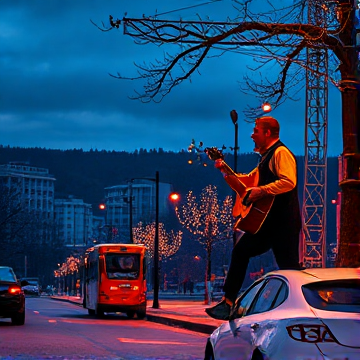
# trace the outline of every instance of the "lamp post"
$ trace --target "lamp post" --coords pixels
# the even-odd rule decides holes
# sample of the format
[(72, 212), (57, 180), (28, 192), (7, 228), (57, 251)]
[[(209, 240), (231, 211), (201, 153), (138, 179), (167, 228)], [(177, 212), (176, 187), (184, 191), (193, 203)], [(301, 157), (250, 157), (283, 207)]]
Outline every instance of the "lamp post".
[(233, 123), (235, 127), (235, 136), (234, 155), (234, 172), (237, 173), (237, 163), (238, 145), (238, 115), (235, 109), (230, 112), (230, 116)]
[[(236, 174), (237, 172), (237, 164), (238, 144), (238, 115), (236, 111), (237, 110), (231, 110), (230, 115), (230, 116), (235, 128), (235, 135), (234, 154), (234, 164), (233, 169)], [(233, 245), (235, 246), (237, 238), (236, 237), (236, 231), (233, 231)], [(233, 192), (232, 201), (233, 199), (233, 204), (235, 204), (236, 198), (236, 194), (237, 193)]]
[(156, 179), (155, 177), (156, 185), (156, 206), (155, 229), (154, 252), (154, 282), (153, 303), (153, 308), (159, 308), (158, 294), (159, 292), (159, 173), (160, 172), (156, 171)]
[(130, 243), (132, 244), (134, 243), (133, 234), (133, 204), (132, 185), (132, 180), (133, 180), (132, 178), (129, 184), (129, 229)]
[[(155, 181), (156, 187), (156, 199), (155, 222), (155, 228), (154, 249), (154, 258), (153, 281), (154, 285), (153, 296), (153, 308), (159, 308), (159, 301), (158, 297), (159, 293), (159, 171), (156, 170), (155, 179), (151, 178), (141, 178), (150, 181)], [(133, 234), (132, 225), (133, 221), (132, 206), (132, 183), (136, 178), (130, 180), (129, 190), (130, 202), (130, 215), (129, 219), (130, 227), (130, 238), (132, 244), (133, 242)]]

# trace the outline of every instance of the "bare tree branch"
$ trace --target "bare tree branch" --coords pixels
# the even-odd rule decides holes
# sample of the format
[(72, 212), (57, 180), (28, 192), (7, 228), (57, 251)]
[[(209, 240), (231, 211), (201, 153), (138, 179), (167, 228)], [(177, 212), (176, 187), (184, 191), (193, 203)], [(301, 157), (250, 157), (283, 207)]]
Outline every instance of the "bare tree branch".
[[(174, 88), (185, 80), (191, 80), (191, 76), (198, 71), (205, 58), (221, 56), (225, 52), (233, 51), (242, 54), (252, 54), (261, 67), (268, 65), (273, 62), (280, 68), (279, 75), (276, 79), (264, 78), (259, 74), (262, 80), (257, 82), (254, 76), (246, 76), (242, 91), (256, 94), (263, 99), (271, 100), (275, 107), (282, 103), (286, 98), (292, 98), (292, 92), (301, 81), (301, 71), (306, 68), (306, 57), (303, 50), (310, 47), (315, 48), (327, 49), (333, 52), (341, 66), (347, 66), (344, 54), (344, 47), (338, 36), (347, 20), (348, 12), (343, 12), (342, 16), (336, 15), (335, 8), (327, 9), (323, 4), (320, 10), (326, 12), (328, 19), (326, 26), (322, 23), (317, 25), (300, 23), (305, 17), (306, 1), (297, 1), (294, 5), (276, 9), (271, 3), (267, 1), (267, 11), (259, 15), (252, 11), (253, 1), (249, 0), (244, 2), (235, 1), (243, 15), (243, 21), (230, 21), (224, 22), (204, 21), (200, 19), (196, 21), (174, 21), (160, 20), (156, 17), (130, 18), (115, 21), (110, 15), (110, 27), (106, 29), (119, 28), (121, 22), (124, 27), (124, 33), (132, 37), (136, 43), (142, 45), (150, 43), (160, 46), (165, 44), (179, 46), (181, 51), (174, 54), (166, 52), (162, 61), (157, 60), (151, 63), (141, 65), (135, 64), (139, 74), (134, 77), (127, 77), (119, 73), (111, 76), (121, 79), (134, 80), (145, 79), (144, 91), (135, 95), (132, 99), (139, 99), (144, 102), (153, 101), (158, 102)], [(338, 81), (336, 75), (331, 80), (335, 85)], [(297, 19), (298, 23), (289, 22)]]

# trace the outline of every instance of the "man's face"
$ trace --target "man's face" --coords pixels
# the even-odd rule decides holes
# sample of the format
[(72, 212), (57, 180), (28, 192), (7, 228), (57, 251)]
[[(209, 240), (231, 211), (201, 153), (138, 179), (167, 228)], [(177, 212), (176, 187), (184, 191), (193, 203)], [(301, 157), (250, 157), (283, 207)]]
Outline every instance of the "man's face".
[(254, 141), (255, 145), (254, 151), (259, 152), (260, 154), (266, 149), (269, 139), (269, 130), (264, 129), (261, 125), (256, 124), (253, 130), (251, 137)]

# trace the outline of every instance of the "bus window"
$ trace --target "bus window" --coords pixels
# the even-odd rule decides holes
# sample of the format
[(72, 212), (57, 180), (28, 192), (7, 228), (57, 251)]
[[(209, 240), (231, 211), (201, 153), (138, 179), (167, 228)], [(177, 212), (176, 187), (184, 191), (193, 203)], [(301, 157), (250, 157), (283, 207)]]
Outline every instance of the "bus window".
[(139, 275), (140, 265), (140, 254), (115, 254), (109, 253), (105, 255), (106, 265), (106, 271), (108, 279), (123, 279), (127, 280), (138, 279)]

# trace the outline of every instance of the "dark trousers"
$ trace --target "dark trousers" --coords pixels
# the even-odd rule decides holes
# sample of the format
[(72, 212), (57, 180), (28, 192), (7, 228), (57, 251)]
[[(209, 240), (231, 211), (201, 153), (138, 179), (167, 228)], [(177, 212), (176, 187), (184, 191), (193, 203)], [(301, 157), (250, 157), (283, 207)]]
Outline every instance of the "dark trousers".
[(300, 229), (284, 228), (284, 225), (270, 226), (270, 222), (266, 221), (258, 232), (254, 235), (246, 233), (238, 240), (233, 249), (228, 273), (223, 288), (226, 297), (234, 302), (242, 286), (246, 273), (250, 258), (260, 255), (272, 249), (277, 263), (280, 269), (301, 269), (299, 262), (299, 237)]

